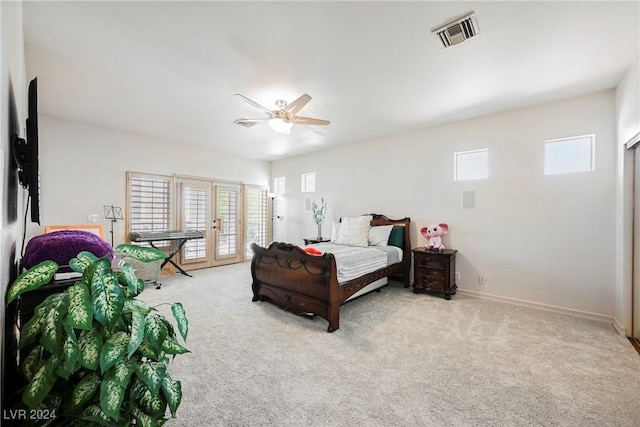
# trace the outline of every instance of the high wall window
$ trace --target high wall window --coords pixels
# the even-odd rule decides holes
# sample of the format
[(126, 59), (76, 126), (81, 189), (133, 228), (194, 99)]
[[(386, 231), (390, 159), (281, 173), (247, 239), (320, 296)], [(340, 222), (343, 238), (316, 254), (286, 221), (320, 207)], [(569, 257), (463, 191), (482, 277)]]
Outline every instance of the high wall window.
[(280, 194), (284, 194), (285, 192), (285, 178), (286, 177), (282, 176), (280, 177), (276, 177), (274, 178), (273, 189), (273, 193)]
[(316, 176), (315, 172), (310, 172), (312, 173), (306, 173), (301, 175), (301, 191), (304, 192), (315, 192), (316, 188)]
[(548, 140), (545, 141), (544, 159), (544, 175), (562, 174), (592, 171), (595, 169), (595, 158), (594, 154), (595, 146), (595, 135), (586, 135), (567, 138)]
[[(127, 172), (127, 219), (129, 232), (150, 232), (167, 231), (171, 229), (172, 196), (173, 180), (170, 176), (155, 175)], [(153, 242), (157, 246), (167, 246), (169, 242)]]
[(454, 180), (459, 181), (485, 179), (488, 178), (488, 149), (486, 148), (459, 152), (454, 152)]

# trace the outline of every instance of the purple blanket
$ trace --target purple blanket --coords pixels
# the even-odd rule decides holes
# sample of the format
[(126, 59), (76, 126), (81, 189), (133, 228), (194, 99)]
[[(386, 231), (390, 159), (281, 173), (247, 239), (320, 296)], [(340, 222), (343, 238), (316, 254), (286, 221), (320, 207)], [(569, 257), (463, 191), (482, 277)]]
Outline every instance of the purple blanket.
[(114, 250), (108, 243), (98, 236), (90, 232), (78, 230), (61, 230), (33, 237), (27, 244), (23, 260), (23, 266), (27, 269), (45, 260), (51, 260), (56, 262), (60, 267), (59, 272), (71, 271), (68, 267), (69, 261), (82, 251), (89, 251), (99, 258), (107, 254), (112, 260), (114, 256)]

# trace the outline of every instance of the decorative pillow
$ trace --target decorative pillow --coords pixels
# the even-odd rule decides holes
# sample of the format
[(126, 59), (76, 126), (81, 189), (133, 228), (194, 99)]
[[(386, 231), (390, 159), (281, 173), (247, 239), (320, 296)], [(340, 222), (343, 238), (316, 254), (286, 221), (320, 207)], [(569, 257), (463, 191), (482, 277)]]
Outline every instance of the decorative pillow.
[(305, 251), (306, 252), (313, 255), (322, 255), (323, 253), (323, 252), (313, 247), (308, 247), (304, 249)]
[(397, 246), (395, 247), (403, 248), (404, 233), (404, 228), (405, 227), (401, 226), (394, 225), (390, 234), (388, 241), (388, 245), (391, 246)]
[(331, 238), (330, 237), (331, 242), (334, 242), (338, 240), (338, 238), (340, 231), (341, 224), (337, 222), (333, 221), (332, 225)]
[(365, 247), (369, 245), (368, 239), (370, 224), (373, 217), (370, 214), (358, 217), (343, 217), (342, 220), (338, 237), (335, 243), (343, 245), (352, 246)]
[(105, 241), (98, 236), (88, 231), (74, 230), (62, 230), (36, 236), (28, 241), (23, 259), (23, 266), (27, 269), (45, 260), (54, 260), (59, 266), (59, 272), (68, 272), (72, 270), (68, 267), (70, 259), (74, 257), (81, 251), (87, 251), (93, 253), (96, 257), (101, 257), (106, 255), (113, 260), (114, 254), (113, 248)]
[(386, 225), (384, 226), (374, 226), (369, 229), (368, 237), (368, 241), (370, 246), (387, 246), (390, 234), (394, 225)]

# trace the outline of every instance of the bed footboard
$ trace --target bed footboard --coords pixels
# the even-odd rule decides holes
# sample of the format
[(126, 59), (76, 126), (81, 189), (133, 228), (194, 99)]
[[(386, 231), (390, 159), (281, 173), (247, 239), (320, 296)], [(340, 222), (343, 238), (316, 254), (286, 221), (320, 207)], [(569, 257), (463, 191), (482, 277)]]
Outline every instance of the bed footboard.
[(318, 256), (309, 254), (296, 245), (274, 241), (267, 249), (254, 243), (251, 247), (254, 253), (251, 265), (253, 301), (268, 300), (282, 308), (296, 314), (302, 314), (309, 313), (321, 316), (329, 322), (328, 332), (333, 332), (339, 328), (340, 293), (337, 280), (337, 269), (334, 256), (328, 253)]

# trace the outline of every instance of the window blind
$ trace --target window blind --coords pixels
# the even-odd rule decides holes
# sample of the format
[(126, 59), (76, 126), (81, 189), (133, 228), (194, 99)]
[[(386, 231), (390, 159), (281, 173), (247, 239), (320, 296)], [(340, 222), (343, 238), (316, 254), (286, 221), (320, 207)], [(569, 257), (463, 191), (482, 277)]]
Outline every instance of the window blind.
[[(128, 173), (128, 227), (130, 232), (150, 232), (169, 231), (171, 228), (171, 198), (172, 178), (165, 176), (132, 173)], [(153, 242), (157, 246), (169, 246), (168, 240), (161, 242)]]

